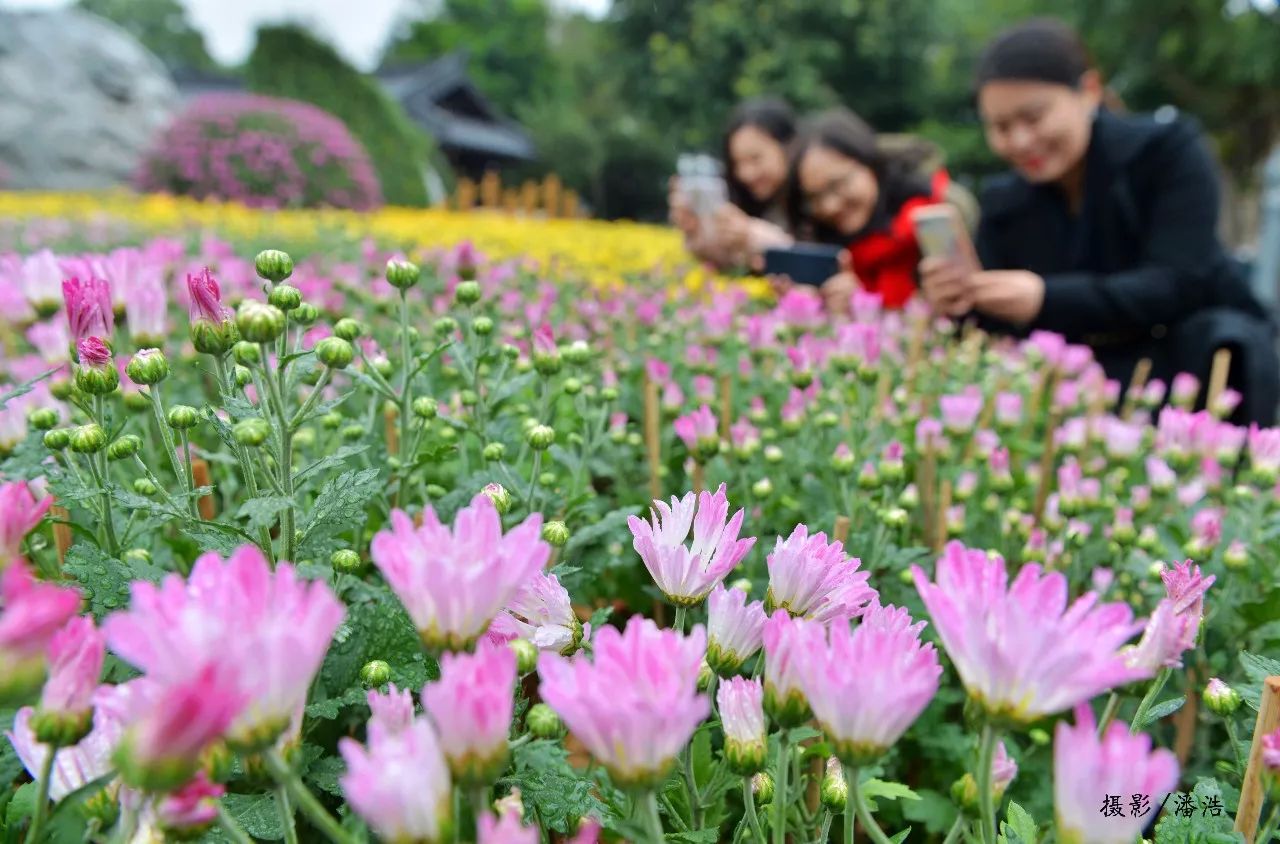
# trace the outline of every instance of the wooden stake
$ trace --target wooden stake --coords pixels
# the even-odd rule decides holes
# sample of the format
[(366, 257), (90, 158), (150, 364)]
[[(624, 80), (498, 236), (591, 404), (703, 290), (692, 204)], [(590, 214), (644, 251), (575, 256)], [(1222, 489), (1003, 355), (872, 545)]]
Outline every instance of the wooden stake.
[(1179, 765), (1185, 768), (1194, 744), (1200, 696), (1196, 693), (1197, 675), (1194, 668), (1188, 668), (1186, 680), (1185, 703), (1172, 717), (1175, 729), (1175, 737), (1173, 749), (1179, 761)]
[(725, 373), (719, 377), (720, 419), (720, 438), (727, 441), (730, 437), (732, 406), (732, 379), (729, 374)]
[(387, 450), (389, 455), (397, 455), (399, 451), (398, 428), (398, 410), (393, 404), (389, 404), (384, 407), (384, 432), (387, 445)]
[(925, 450), (917, 471), (916, 483), (922, 512), (925, 545), (931, 549), (937, 547), (936, 537), (936, 491), (937, 475), (936, 456), (932, 437), (927, 437)]
[(1136, 397), (1144, 388), (1151, 371), (1152, 363), (1149, 358), (1142, 358), (1137, 363), (1128, 389), (1122, 399), (1122, 417), (1125, 421), (1130, 419), (1136, 405)]
[[(72, 543), (72, 532), (69, 524), (54, 522), (53, 527), (53, 533), (59, 564), (63, 564), (67, 553)], [(70, 512), (62, 506), (55, 504), (50, 509), (50, 514), (55, 520), (70, 522)]]
[(933, 550), (939, 554), (945, 546), (948, 536), (947, 519), (952, 499), (952, 481), (948, 479), (943, 479), (940, 484), (937, 502), (937, 512), (935, 520), (935, 530)]
[(850, 525), (850, 520), (848, 516), (840, 515), (835, 518), (832, 533), (832, 539), (843, 544), (847, 542)]
[(924, 347), (926, 332), (926, 319), (916, 319), (911, 328), (907, 366), (907, 385), (909, 392), (914, 387), (915, 381), (920, 369), (920, 365), (924, 355)]
[(1248, 844), (1253, 844), (1256, 834), (1264, 797), (1263, 789), (1262, 738), (1280, 727), (1280, 676), (1271, 676), (1266, 678), (1262, 688), (1259, 711), (1254, 730), (1245, 776), (1242, 786), (1234, 830), (1243, 834)]
[(1055, 435), (1060, 422), (1061, 411), (1055, 408), (1051, 410), (1046, 428), (1042, 454), (1039, 466), (1040, 473), (1033, 513), (1034, 521), (1037, 526), (1041, 524), (1049, 493), (1052, 486), (1054, 465), (1056, 456), (1056, 439)]
[(695, 459), (693, 467), (692, 477), (693, 491), (699, 495), (706, 489), (705, 480), (705, 469), (703, 464)]
[(1221, 393), (1225, 389), (1229, 372), (1231, 359), (1231, 349), (1223, 348), (1217, 350), (1214, 354), (1209, 381), (1208, 391), (1206, 399), (1206, 407), (1212, 409)]
[(644, 436), (649, 466), (651, 499), (658, 500), (661, 496), (661, 487), (659, 469), (661, 457), (660, 442), (660, 413), (658, 387), (657, 383), (646, 376), (644, 382)]
[[(209, 465), (205, 459), (193, 457), (191, 463), (193, 477), (196, 488), (212, 486)], [(198, 499), (197, 505), (201, 518), (207, 521), (213, 520), (217, 514), (213, 494), (207, 494)]]

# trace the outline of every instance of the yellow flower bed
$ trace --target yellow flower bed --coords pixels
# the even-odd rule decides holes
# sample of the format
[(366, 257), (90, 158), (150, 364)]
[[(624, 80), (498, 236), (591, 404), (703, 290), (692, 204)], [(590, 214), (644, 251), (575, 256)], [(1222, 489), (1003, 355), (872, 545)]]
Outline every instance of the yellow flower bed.
[[(428, 209), (389, 207), (373, 212), (310, 209), (274, 211), (255, 209), (232, 203), (205, 202), (159, 195), (138, 195), (126, 192), (94, 193), (0, 192), (0, 219), (26, 220), (44, 218), (83, 222), (106, 219), (124, 220), (145, 232), (157, 234), (208, 228), (232, 239), (316, 242), (319, 249), (325, 243), (369, 237), (407, 250), (452, 245), (469, 239), (485, 254), (501, 259), (525, 256), (565, 274), (581, 276), (602, 287), (619, 286), (640, 275), (671, 281), (693, 291), (723, 285), (727, 280), (705, 272), (684, 250), (678, 232), (668, 227), (627, 222), (523, 217), (488, 211), (462, 212), (437, 208)], [(754, 296), (766, 291), (762, 280), (746, 282)]]

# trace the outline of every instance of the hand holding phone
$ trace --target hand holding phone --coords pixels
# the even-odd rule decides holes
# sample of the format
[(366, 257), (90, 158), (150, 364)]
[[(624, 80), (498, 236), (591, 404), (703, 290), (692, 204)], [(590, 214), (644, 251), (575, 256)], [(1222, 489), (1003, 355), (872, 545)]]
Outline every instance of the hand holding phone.
[(923, 256), (929, 258), (943, 258), (966, 264), (974, 271), (980, 268), (975, 249), (964, 225), (955, 209), (948, 204), (938, 204), (915, 209), (911, 216), (917, 239)]
[(843, 250), (839, 247), (810, 243), (797, 243), (790, 247), (766, 249), (764, 253), (764, 275), (786, 276), (794, 283), (815, 286), (819, 286), (840, 271), (839, 255)]

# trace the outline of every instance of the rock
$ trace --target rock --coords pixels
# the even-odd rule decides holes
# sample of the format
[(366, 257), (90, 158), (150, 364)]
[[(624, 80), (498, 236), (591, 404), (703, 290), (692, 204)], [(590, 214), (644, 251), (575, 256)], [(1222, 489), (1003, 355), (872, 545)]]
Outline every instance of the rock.
[(175, 87), (162, 63), (121, 27), (81, 10), (21, 13), (0, 11), (0, 189), (91, 190), (108, 188), (129, 182), (143, 152), (180, 103)]

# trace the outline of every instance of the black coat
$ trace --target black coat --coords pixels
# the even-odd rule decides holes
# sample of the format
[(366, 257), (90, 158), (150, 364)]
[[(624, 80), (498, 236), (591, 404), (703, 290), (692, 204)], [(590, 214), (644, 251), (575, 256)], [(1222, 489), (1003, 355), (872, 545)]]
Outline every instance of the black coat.
[(983, 193), (976, 247), (985, 269), (1028, 269), (1045, 278), (1043, 309), (1031, 325), (1019, 330), (994, 320), (979, 319), (991, 331), (1019, 334), (1038, 328), (1063, 334), (1072, 342), (1090, 345), (1108, 376), (1127, 386), (1137, 362), (1144, 356), (1152, 360), (1152, 377), (1168, 380), (1179, 371), (1190, 371), (1206, 383), (1213, 352), (1224, 345), (1233, 349), (1230, 383), (1247, 397), (1236, 421), (1272, 422), (1280, 395), (1280, 374), (1270, 317), (1252, 294), (1242, 268), (1228, 255), (1217, 236), (1219, 184), (1212, 160), (1196, 128), (1187, 120), (1115, 115), (1104, 110), (1096, 117), (1085, 165), (1083, 202), (1074, 218), (1057, 187), (1033, 184), (1012, 173), (996, 178)]

